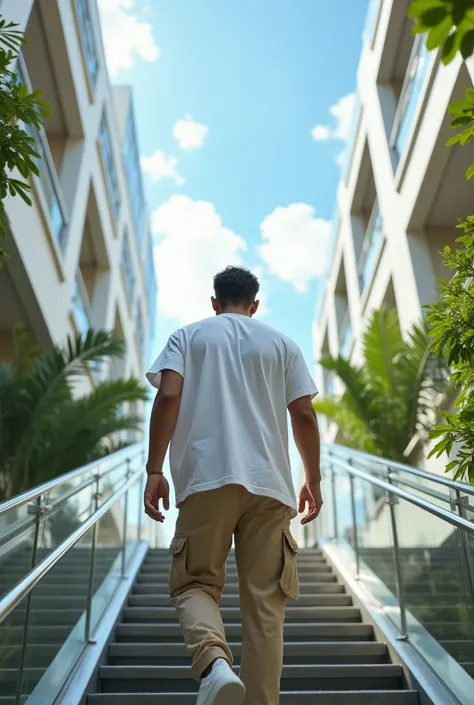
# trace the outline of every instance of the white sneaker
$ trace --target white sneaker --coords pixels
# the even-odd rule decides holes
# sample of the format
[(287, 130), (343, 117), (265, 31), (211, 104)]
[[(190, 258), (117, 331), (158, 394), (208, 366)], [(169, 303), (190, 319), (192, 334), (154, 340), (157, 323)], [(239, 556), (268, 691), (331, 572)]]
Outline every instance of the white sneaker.
[(228, 663), (225, 659), (218, 659), (214, 663), (210, 674), (201, 680), (197, 701), (197, 705), (241, 705), (245, 695), (245, 688), (242, 682), (234, 673)]

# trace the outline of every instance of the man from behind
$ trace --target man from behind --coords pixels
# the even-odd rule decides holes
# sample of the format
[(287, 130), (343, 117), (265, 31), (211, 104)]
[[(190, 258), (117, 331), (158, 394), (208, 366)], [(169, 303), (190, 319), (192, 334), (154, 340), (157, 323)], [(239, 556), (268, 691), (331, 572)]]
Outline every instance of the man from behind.
[[(217, 315), (176, 331), (146, 376), (158, 390), (151, 415), (147, 483), (144, 500), (146, 513), (158, 522), (165, 520), (159, 504), (169, 509), (169, 485), (163, 474), (163, 462), (170, 442), (170, 466), (179, 512), (175, 534), (170, 549), (172, 557), (169, 588), (192, 660), (194, 676), (200, 683), (197, 705), (278, 705), (283, 652), (283, 627), (286, 599), (298, 599), (297, 546), (290, 532), (290, 521), (298, 512), (305, 512), (302, 524), (315, 520), (321, 508), (320, 446), (317, 420), (311, 401), (318, 392), (299, 348), (292, 340), (253, 317), (258, 308), (259, 281), (252, 273), (240, 267), (230, 267), (215, 276), (212, 306)], [(232, 659), (218, 605), (225, 582), (225, 565), (234, 538), (242, 618), (242, 643), (240, 679), (231, 670)], [(287, 408), (290, 415), (294, 438), (304, 465), (306, 481), (296, 502), (288, 453)]]

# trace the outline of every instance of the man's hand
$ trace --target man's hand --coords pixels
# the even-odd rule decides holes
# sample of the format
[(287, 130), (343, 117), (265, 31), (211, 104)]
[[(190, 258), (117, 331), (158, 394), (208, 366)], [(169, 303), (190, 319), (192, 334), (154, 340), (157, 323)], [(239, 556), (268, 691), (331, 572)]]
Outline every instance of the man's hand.
[(144, 493), (144, 505), (146, 514), (151, 518), (156, 521), (163, 523), (166, 518), (160, 510), (159, 503), (162, 498), (164, 510), (168, 511), (170, 506), (169, 497), (169, 485), (167, 479), (161, 474), (149, 474)]
[(305, 525), (316, 519), (320, 512), (323, 504), (323, 502), (320, 483), (306, 483), (302, 488), (300, 492), (298, 509), (299, 513), (303, 513), (307, 509), (305, 516), (301, 520), (301, 524)]

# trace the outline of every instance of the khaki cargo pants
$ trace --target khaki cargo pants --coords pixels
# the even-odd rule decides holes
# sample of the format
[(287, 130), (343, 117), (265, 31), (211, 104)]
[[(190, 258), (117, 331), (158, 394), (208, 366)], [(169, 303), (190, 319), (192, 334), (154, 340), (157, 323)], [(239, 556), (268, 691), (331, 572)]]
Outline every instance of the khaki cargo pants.
[(297, 599), (299, 595), (296, 555), (298, 549), (289, 529), (290, 509), (276, 500), (251, 494), (241, 485), (227, 485), (216, 490), (201, 492), (189, 497), (180, 508), (175, 537), (171, 544), (172, 561), (169, 582), (170, 595), (177, 610), (187, 646), (192, 658), (194, 676), (198, 681), (203, 673), (218, 657), (233, 662), (232, 654), (226, 641), (224, 626), (218, 606), (226, 577), (225, 566), (234, 536), (241, 609), (242, 645), (240, 676), (246, 687), (245, 705), (278, 705), (283, 653), (283, 628), (286, 598)]

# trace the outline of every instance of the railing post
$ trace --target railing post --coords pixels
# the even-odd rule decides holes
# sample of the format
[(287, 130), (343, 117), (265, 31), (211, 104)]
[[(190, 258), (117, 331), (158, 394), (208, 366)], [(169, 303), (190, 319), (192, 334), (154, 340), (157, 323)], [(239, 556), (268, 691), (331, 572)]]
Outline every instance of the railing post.
[[(359, 580), (360, 578), (360, 551), (358, 534), (357, 519), (356, 511), (355, 494), (354, 479), (353, 475), (349, 472), (351, 499), (352, 520), (353, 526), (353, 536), (354, 548), (356, 559), (356, 579)], [(352, 459), (349, 459), (347, 464), (352, 465)]]
[[(126, 555), (127, 537), (128, 515), (128, 499), (129, 491), (127, 490), (125, 494), (124, 501), (123, 531), (122, 553), (121, 568), (121, 578), (124, 579), (126, 578)], [(127, 466), (126, 477), (128, 481), (131, 473), (130, 466), (131, 462), (129, 457), (126, 461)]]
[[(400, 611), (400, 623), (401, 633), (397, 640), (404, 641), (408, 640), (408, 633), (406, 611), (406, 605), (403, 572), (401, 561), (398, 532), (396, 514), (396, 506), (398, 503), (398, 499), (388, 492), (387, 502), (390, 512), (390, 517), (393, 542), (393, 558), (395, 573), (395, 579)], [(393, 483), (390, 472), (390, 468), (387, 468), (387, 481), (392, 485)]]
[(331, 463), (329, 467), (331, 474), (332, 500), (333, 512), (333, 521), (334, 539), (337, 544), (339, 539), (338, 524), (337, 510), (336, 491), (336, 475), (334, 467)]
[[(97, 643), (91, 637), (92, 606), (96, 557), (96, 545), (97, 541), (98, 521), (93, 525), (92, 534), (91, 557), (90, 562), (87, 601), (86, 608), (85, 631), (85, 642), (89, 644)], [(95, 474), (95, 492), (92, 498), (93, 499), (94, 513), (97, 511), (101, 497), (100, 490), (100, 473)]]
[[(138, 499), (138, 527), (137, 536), (138, 540), (141, 540), (143, 523), (144, 513), (143, 504), (144, 482), (144, 476), (142, 476), (139, 486)], [(145, 466), (145, 450), (141, 454), (141, 461), (144, 468)]]
[[(26, 655), (31, 607), (32, 592), (30, 591), (26, 598), (26, 602), (25, 619), (23, 627), (23, 638), (21, 648), (18, 670), (16, 694), (16, 705), (20, 705), (22, 698), (23, 677)], [(30, 565), (30, 571), (36, 566), (41, 523), (42, 518), (50, 511), (50, 507), (42, 501), (42, 497), (38, 496), (36, 502), (28, 506), (28, 513), (35, 515), (35, 528)]]

